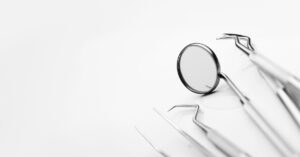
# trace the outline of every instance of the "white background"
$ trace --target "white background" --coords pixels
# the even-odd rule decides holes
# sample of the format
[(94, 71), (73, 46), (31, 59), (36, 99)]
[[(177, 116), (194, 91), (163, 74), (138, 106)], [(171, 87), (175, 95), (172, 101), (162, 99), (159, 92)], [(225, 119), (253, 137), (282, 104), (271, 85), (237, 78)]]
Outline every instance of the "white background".
[(176, 60), (181, 48), (192, 42), (202, 42), (213, 48), (219, 58), (222, 68), (250, 98), (258, 109), (287, 140), (299, 149), (299, 130), (295, 127), (282, 107), (276, 100), (266, 86), (255, 73), (255, 69), (241, 52), (237, 50), (232, 41), (216, 41), (215, 39), (225, 32), (239, 33), (251, 36), (258, 51), (300, 77), (299, 46), (300, 36), (299, 1), (252, 1), (231, 0), (227, 1), (204, 0), (190, 1), (153, 1), (131, 0), (91, 1), (63, 0), (41, 1), (1, 0), (0, 5), (0, 156), (6, 157), (75, 156), (153, 156), (157, 155), (135, 131), (134, 126), (150, 112), (153, 106), (164, 108), (181, 103), (201, 103), (205, 114), (204, 118), (208, 125), (212, 126), (254, 155), (259, 156), (276, 156), (276, 153), (243, 112), (237, 99), (222, 81), (215, 95), (203, 98), (190, 92), (181, 84), (176, 71)]

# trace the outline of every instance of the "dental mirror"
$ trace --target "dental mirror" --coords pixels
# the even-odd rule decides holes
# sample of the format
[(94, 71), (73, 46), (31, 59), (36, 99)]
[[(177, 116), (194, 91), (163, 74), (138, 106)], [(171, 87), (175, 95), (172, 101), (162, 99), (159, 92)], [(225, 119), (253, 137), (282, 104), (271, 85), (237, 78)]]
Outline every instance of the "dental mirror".
[(211, 49), (205, 45), (198, 43), (194, 43), (186, 46), (181, 52), (178, 58), (177, 64), (177, 68), (179, 76), (183, 84), (190, 90), (195, 93), (201, 94), (205, 94), (210, 93), (216, 88), (220, 80), (218, 75), (219, 71), (219, 63), (217, 58)]
[(202, 94), (210, 94), (216, 89), (221, 77), (235, 93), (239, 98), (243, 108), (249, 117), (258, 128), (266, 137), (270, 142), (283, 157), (291, 156), (295, 156), (300, 157), (299, 153), (286, 142), (280, 135), (265, 119), (257, 110), (253, 104), (250, 101), (237, 87), (226, 74), (220, 72), (220, 68), (218, 60), (216, 56), (212, 50), (207, 46), (203, 44), (199, 43), (193, 43), (186, 46), (180, 53), (177, 62), (177, 69), (180, 79), (185, 86), (191, 91), (195, 93)]

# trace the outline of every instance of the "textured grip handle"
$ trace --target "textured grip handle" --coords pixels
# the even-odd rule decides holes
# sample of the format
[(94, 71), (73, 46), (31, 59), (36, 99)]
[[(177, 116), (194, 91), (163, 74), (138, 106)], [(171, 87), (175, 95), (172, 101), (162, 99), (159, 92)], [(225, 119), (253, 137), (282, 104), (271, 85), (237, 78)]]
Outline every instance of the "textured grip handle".
[(219, 133), (213, 130), (209, 130), (207, 133), (207, 136), (210, 141), (220, 150), (225, 154), (230, 157), (249, 157), (251, 156), (243, 151), (230, 141), (224, 137)]

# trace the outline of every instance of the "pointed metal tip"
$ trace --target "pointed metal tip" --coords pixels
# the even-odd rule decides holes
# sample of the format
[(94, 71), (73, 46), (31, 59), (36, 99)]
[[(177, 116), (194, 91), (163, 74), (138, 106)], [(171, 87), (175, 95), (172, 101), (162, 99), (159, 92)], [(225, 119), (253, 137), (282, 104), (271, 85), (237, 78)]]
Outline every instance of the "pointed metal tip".
[(217, 40), (228, 39), (228, 37), (219, 37), (217, 38), (215, 39)]
[(220, 40), (225, 39), (232, 38), (231, 34), (229, 33), (223, 33), (221, 37), (216, 38), (216, 40)]
[(135, 128), (139, 135), (153, 148), (156, 152), (160, 154), (164, 157), (169, 157), (165, 152), (152, 143), (150, 139), (146, 137), (142, 131), (140, 131), (136, 125)]
[(169, 112), (175, 108), (177, 106), (173, 106), (167, 111)]

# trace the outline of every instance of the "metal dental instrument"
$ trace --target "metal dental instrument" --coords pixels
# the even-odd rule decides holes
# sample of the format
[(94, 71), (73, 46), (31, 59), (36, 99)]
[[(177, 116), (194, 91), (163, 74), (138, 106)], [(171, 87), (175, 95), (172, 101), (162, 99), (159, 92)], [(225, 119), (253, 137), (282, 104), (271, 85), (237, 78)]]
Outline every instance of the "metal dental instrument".
[(196, 108), (195, 114), (193, 118), (193, 122), (204, 132), (208, 140), (213, 144), (228, 157), (250, 157), (250, 155), (245, 152), (238, 147), (229, 140), (225, 138), (225, 137), (215, 130), (211, 128), (197, 120), (198, 115), (199, 111), (201, 112), (199, 105), (175, 105), (177, 106), (173, 106), (169, 111), (173, 110), (174, 108), (181, 107), (191, 107)]
[(300, 156), (272, 127), (255, 108), (250, 101), (236, 86), (229, 78), (228, 76), (220, 71), (220, 66), (217, 58), (214, 52), (207, 46), (203, 44), (199, 43), (193, 43), (186, 46), (180, 53), (178, 57), (177, 64), (177, 69), (179, 77), (183, 84), (191, 91), (200, 94), (208, 94), (212, 93), (217, 86), (221, 78), (225, 80), (225, 81), (229, 86), (236, 94), (240, 100), (243, 108), (247, 114), (250, 118), (273, 145), (276, 149), (283, 157)]
[[(265, 57), (257, 53), (254, 49), (252, 45), (251, 40), (249, 37), (243, 35), (226, 33), (221, 37), (217, 39), (233, 39), (235, 40), (235, 44), (241, 51), (245, 53), (254, 64), (261, 70), (272, 78), (277, 80), (282, 84), (285, 91), (294, 102), (297, 106), (299, 110), (300, 108), (300, 80), (295, 76), (280, 67)], [(241, 41), (246, 41), (246, 45), (242, 44)]]
[(168, 155), (162, 150), (155, 146), (143, 133), (136, 127), (137, 128), (135, 128), (137, 132), (141, 135), (146, 142), (149, 143), (152, 148), (157, 152), (164, 157), (169, 157), (169, 155)]
[(170, 125), (179, 133), (193, 144), (197, 146), (197, 147), (200, 151), (204, 155), (207, 157), (216, 157), (216, 156), (201, 144), (188, 134), (180, 128), (178, 127), (164, 115), (157, 110), (155, 109), (153, 110), (161, 117)]
[(287, 110), (291, 116), (291, 117), (299, 129), (300, 127), (300, 111), (299, 111), (294, 103), (287, 94), (284, 89), (282, 84), (281, 83), (277, 81), (272, 79), (271, 77), (266, 74), (259, 70), (258, 70), (262, 77), (272, 89), (275, 93), (276, 95), (282, 103)]

